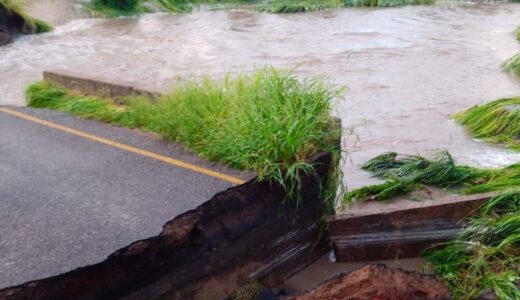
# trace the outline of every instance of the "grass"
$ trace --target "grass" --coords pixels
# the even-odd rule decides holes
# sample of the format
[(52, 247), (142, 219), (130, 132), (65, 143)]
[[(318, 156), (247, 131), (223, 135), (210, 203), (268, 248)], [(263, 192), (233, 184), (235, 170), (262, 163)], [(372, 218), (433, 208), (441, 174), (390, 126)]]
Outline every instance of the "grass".
[[(195, 5), (208, 4), (214, 9), (223, 9), (236, 7), (236, 5), (248, 5), (257, 11), (273, 13), (294, 13), (316, 11), (327, 9), (335, 9), (345, 7), (391, 7), (408, 5), (431, 4), (436, 0), (262, 0), (178, 0), (154, 0), (159, 4), (167, 11), (177, 13), (190, 13)], [(106, 16), (113, 17), (136, 14), (149, 11), (145, 6), (146, 0), (92, 0), (90, 8)], [(126, 5), (128, 1), (133, 5)]]
[(354, 201), (379, 200), (384, 201), (394, 196), (401, 195), (429, 186), (433, 186), (451, 190), (459, 193), (470, 194), (489, 192), (505, 192), (516, 189), (520, 189), (520, 163), (516, 163), (503, 168), (493, 169), (482, 169), (466, 166), (456, 165), (449, 153), (444, 151), (433, 154), (431, 158), (425, 158), (421, 156), (405, 155), (399, 155), (393, 152), (385, 153), (370, 160), (362, 168), (385, 180), (385, 183), (367, 186), (347, 192), (343, 199), (344, 204), (348, 204)]
[[(511, 57), (504, 63), (502, 65), (502, 69), (507, 72), (509, 72), (518, 76), (520, 76), (520, 53), (517, 53)], [(520, 27), (516, 29), (515, 35), (517, 40), (520, 41)]]
[(508, 192), (503, 193), (490, 200), (484, 207), (482, 215), (470, 220), (465, 228), (449, 242), (436, 246), (425, 251), (424, 256), (430, 263), (434, 271), (441, 277), (451, 290), (454, 299), (474, 299), (491, 289), (499, 299), (520, 299), (520, 292), (517, 285), (520, 279), (520, 228), (520, 211), (518, 206), (520, 197), (520, 189)]
[(258, 6), (257, 10), (265, 12), (274, 13), (295, 13), (302, 12), (317, 11), (326, 9), (330, 9), (343, 7), (344, 3), (342, 0), (277, 0), (272, 0)]
[(40, 33), (47, 32), (52, 30), (52, 26), (41, 20), (33, 18), (26, 13), (22, 2), (18, 0), (0, 0), (0, 7), (1, 7), (11, 14), (20, 16), (24, 21), (27, 27), (25, 28), (23, 33), (27, 34), (32, 33)]
[[(213, 161), (223, 162), (235, 168), (254, 170), (259, 173), (259, 180), (277, 182), (285, 188), (291, 198), (298, 198), (302, 175), (313, 173), (313, 166), (309, 161), (314, 154), (324, 151), (340, 155), (336, 145), (341, 130), (334, 128), (330, 113), (332, 101), (341, 96), (342, 90), (325, 85), (318, 80), (297, 80), (289, 73), (280, 72), (268, 67), (252, 75), (245, 75), (234, 77), (227, 77), (221, 84), (208, 79), (197, 82), (192, 82), (178, 88), (171, 94), (160, 98), (154, 103), (143, 99), (135, 98), (126, 99), (122, 106), (106, 100), (72, 93), (56, 85), (44, 81), (33, 84), (26, 91), (29, 106), (39, 108), (50, 108), (82, 117), (106, 122), (118, 125), (155, 132), (167, 140), (178, 141), (199, 155)], [(336, 180), (334, 192), (337, 188), (340, 180)]]
[[(367, 186), (353, 190), (345, 194), (344, 199), (345, 205), (354, 201), (378, 200), (383, 201), (395, 196), (408, 193), (421, 188), (427, 185), (445, 188), (466, 187), (470, 193), (477, 187), (481, 190), (487, 189), (492, 190), (495, 188), (491, 185), (502, 182), (511, 176), (518, 175), (518, 183), (520, 186), (520, 165), (518, 169), (518, 174), (512, 171), (500, 170), (485, 170), (464, 166), (459, 166), (454, 163), (453, 159), (449, 153), (444, 150), (433, 155), (430, 159), (419, 156), (407, 155), (399, 155), (394, 152), (384, 153), (368, 161), (361, 169), (371, 172), (378, 177), (386, 179), (386, 183)], [(484, 181), (487, 185), (483, 185)]]
[(454, 115), (454, 119), (466, 128), (466, 130), (476, 138), (481, 139), (485, 141), (504, 144), (516, 150), (520, 150), (520, 144), (519, 140), (520, 134), (520, 98), (504, 98), (482, 105), (478, 105), (471, 108), (464, 112)]
[(129, 16), (141, 13), (146, 13), (151, 12), (147, 7), (143, 5), (144, 2), (140, 0), (91, 0), (90, 4), (87, 5), (87, 9), (88, 8), (100, 16), (108, 17), (112, 17)]
[(412, 5), (424, 5), (433, 4), (436, 0), (345, 0), (345, 6), (350, 7), (392, 7)]
[(520, 53), (517, 53), (506, 61), (502, 66), (503, 70), (514, 74), (518, 76), (520, 76)]
[(185, 0), (157, 0), (158, 3), (169, 12), (180, 13), (187, 13), (192, 11), (192, 6), (190, 2)]

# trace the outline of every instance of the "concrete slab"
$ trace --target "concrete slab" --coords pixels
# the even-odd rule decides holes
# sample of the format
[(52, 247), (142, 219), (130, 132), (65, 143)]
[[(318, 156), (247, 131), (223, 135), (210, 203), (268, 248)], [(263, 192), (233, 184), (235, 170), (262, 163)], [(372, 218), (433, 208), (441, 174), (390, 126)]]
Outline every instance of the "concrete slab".
[(329, 237), (332, 243), (336, 259), (343, 262), (380, 260), (384, 259), (416, 257), (423, 250), (433, 244), (445, 241), (460, 231), (466, 218), (475, 214), (484, 203), (495, 195), (494, 193), (487, 193), (472, 195), (450, 195), (440, 190), (430, 190), (428, 199), (421, 201), (406, 200), (406, 196), (397, 198), (385, 203), (381, 202), (368, 202), (355, 205), (349, 211), (329, 217), (328, 223)]
[[(195, 208), (218, 192), (233, 185), (232, 183), (114, 147), (48, 127), (0, 111), (0, 254), (0, 288), (59, 274), (83, 266), (99, 262), (116, 250), (133, 242), (160, 233), (164, 223), (179, 214)], [(178, 144), (164, 142), (153, 135), (129, 129), (112, 127), (102, 123), (74, 118), (54, 111), (23, 108), (8, 108), (31, 116), (160, 155), (167, 156), (211, 170), (245, 180), (254, 177), (255, 173), (238, 171), (205, 161), (186, 151)]]

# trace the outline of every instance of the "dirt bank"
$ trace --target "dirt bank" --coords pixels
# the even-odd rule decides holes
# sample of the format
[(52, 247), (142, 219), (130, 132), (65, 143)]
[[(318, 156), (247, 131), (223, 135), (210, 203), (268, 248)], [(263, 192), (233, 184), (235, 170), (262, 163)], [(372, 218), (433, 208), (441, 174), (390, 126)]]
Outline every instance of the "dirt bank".
[(329, 300), (342, 299), (367, 299), (388, 300), (401, 299), (399, 300), (414, 299), (451, 299), (448, 289), (434, 277), (413, 272), (391, 269), (383, 265), (373, 265), (367, 265), (349, 274), (343, 274), (336, 276), (310, 291), (294, 297), (287, 298), (286, 300), (314, 300), (325, 299)]

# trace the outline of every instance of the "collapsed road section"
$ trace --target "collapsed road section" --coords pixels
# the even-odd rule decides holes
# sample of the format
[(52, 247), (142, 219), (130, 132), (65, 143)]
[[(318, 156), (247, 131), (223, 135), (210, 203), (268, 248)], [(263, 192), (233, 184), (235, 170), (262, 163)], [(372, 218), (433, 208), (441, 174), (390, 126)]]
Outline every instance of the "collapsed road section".
[(0, 112), (3, 140), (1, 160), (4, 172), (2, 191), (5, 201), (2, 241), (6, 247), (0, 299), (217, 299), (225, 297), (249, 280), (255, 279), (269, 286), (279, 285), (288, 276), (320, 257), (329, 249), (321, 221), (324, 215), (323, 190), (335, 162), (330, 153), (314, 153), (308, 160), (315, 170), (299, 177), (301, 185), (297, 195), (298, 201), (289, 201), (286, 187), (272, 181), (257, 180), (255, 172), (234, 170), (202, 159), (177, 144), (157, 139), (153, 134), (109, 126), (99, 122), (77, 119), (55, 111), (24, 108), (2, 107)]

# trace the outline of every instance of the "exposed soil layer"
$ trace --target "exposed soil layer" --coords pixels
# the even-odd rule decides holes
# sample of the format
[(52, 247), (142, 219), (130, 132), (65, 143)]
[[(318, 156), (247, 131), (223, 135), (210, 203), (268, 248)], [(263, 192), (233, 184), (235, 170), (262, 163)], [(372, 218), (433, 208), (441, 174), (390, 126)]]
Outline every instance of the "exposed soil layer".
[(164, 225), (162, 234), (136, 242), (115, 252), (101, 263), (77, 269), (61, 275), (0, 290), (0, 299), (128, 299), (222, 299), (250, 279), (256, 280), (267, 286), (278, 285), (287, 277), (323, 255), (328, 249), (325, 235), (321, 234), (317, 224), (321, 217), (321, 181), (325, 180), (331, 166), (330, 155), (322, 154), (315, 157), (312, 161), (316, 166), (316, 175), (303, 177), (303, 187), (301, 196), (302, 206), (298, 208), (293, 201), (287, 201), (283, 188), (273, 183), (252, 181), (219, 193), (196, 209), (178, 216)]
[(29, 34), (36, 33), (36, 29), (28, 24), (24, 18), (15, 12), (10, 12), (0, 4), (0, 46), (4, 45), (10, 42), (14, 36), (22, 34)]
[(345, 300), (364, 299), (381, 300), (436, 299), (452, 299), (446, 286), (435, 278), (435, 277), (414, 272), (392, 269), (380, 264), (370, 264), (348, 274), (341, 274), (325, 282), (316, 288), (298, 296), (288, 298), (285, 300), (333, 300), (337, 299)]

